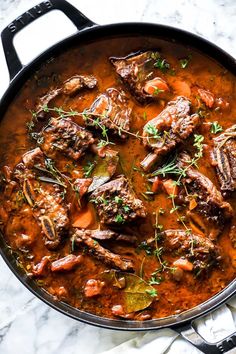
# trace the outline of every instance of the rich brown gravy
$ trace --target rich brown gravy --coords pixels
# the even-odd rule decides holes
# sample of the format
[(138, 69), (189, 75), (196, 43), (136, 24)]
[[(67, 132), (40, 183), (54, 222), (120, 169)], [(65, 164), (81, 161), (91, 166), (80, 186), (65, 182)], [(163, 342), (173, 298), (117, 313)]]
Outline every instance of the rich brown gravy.
[[(203, 120), (196, 133), (204, 135), (204, 156), (199, 162), (199, 171), (205, 174), (220, 189), (213, 167), (210, 163), (210, 153), (214, 136), (210, 131), (210, 122), (218, 121), (224, 130), (235, 123), (236, 107), (235, 77), (215, 61), (191, 48), (187, 48), (178, 44), (152, 38), (133, 37), (131, 38), (115, 38), (87, 44), (80, 47), (73, 48), (47, 62), (29, 79), (13, 101), (1, 121), (0, 130), (0, 168), (6, 165), (13, 169), (20, 162), (23, 154), (35, 147), (35, 142), (29, 138), (25, 124), (31, 120), (30, 110), (34, 110), (36, 99), (75, 74), (92, 74), (98, 79), (98, 88), (80, 93), (64, 102), (59, 98), (56, 102), (57, 107), (62, 105), (65, 110), (72, 109), (80, 112), (89, 107), (99, 92), (111, 87), (124, 89), (133, 104), (132, 131), (141, 131), (146, 121), (156, 117), (166, 103), (162, 100), (143, 106), (136, 102), (118, 79), (114, 69), (108, 60), (110, 56), (124, 56), (136, 51), (157, 48), (175, 70), (175, 75), (168, 75), (168, 82), (173, 91), (173, 99), (180, 94), (192, 97), (190, 90), (195, 84), (210, 91), (217, 97), (221, 97), (229, 103), (229, 109), (208, 110), (208, 114)], [(235, 277), (236, 253), (229, 238), (229, 227), (226, 227), (216, 242), (221, 247), (224, 258), (221, 267), (213, 269), (207, 278), (196, 278), (189, 272), (185, 272), (184, 280), (176, 282), (169, 271), (162, 272), (163, 281), (154, 287), (158, 292), (158, 301), (154, 300), (150, 308), (151, 318), (161, 318), (187, 310), (205, 301), (223, 289)], [(119, 295), (111, 289), (96, 298), (84, 298), (84, 285), (88, 279), (96, 278), (97, 274), (110, 268), (84, 252), (83, 263), (73, 270), (68, 272), (54, 273), (50, 272), (36, 281), (49, 293), (77, 308), (100, 316), (115, 318), (110, 309), (117, 303)], [(146, 189), (145, 179), (139, 171), (133, 170), (132, 166), (138, 166), (147, 153), (141, 142), (133, 137), (129, 137), (124, 143), (117, 140), (114, 149), (118, 151), (124, 174), (129, 178), (137, 195), (143, 202), (149, 215), (135, 226), (134, 230), (140, 236), (139, 243), (153, 236), (154, 212), (160, 208), (165, 208), (165, 214), (160, 215), (159, 222), (167, 229), (181, 228), (175, 213), (170, 214), (171, 202), (162, 188), (150, 202), (141, 195)], [(29, 211), (27, 218), (2, 225), (6, 240), (10, 247), (17, 252), (18, 260), (28, 273), (46, 255), (51, 255), (56, 259), (71, 253), (69, 237), (64, 246), (57, 251), (50, 252), (44, 245), (38, 224)], [(117, 242), (109, 243), (109, 249), (134, 260), (136, 274), (140, 275), (141, 266), (144, 280), (150, 279), (152, 272), (159, 266), (156, 257), (146, 255), (144, 250), (137, 252), (136, 247)], [(17, 241), (21, 233), (22, 223), (34, 241), (30, 246), (28, 254), (20, 252)], [(180, 68), (179, 59), (185, 58), (191, 54), (189, 65), (184, 69)], [(56, 163), (59, 169), (68, 161), (63, 157)], [(236, 204), (234, 193), (228, 200), (235, 210)], [(82, 174), (79, 164), (84, 162), (82, 157), (78, 164), (78, 177)], [(74, 220), (78, 211), (74, 210), (69, 217)], [(75, 249), (74, 254), (82, 253), (81, 249)], [(74, 121), (82, 123), (75, 116)], [(172, 261), (168, 257), (164, 257), (166, 261)], [(30, 208), (25, 204), (25, 210)], [(168, 74), (161, 74), (162, 78)], [(96, 221), (92, 227), (96, 227)]]

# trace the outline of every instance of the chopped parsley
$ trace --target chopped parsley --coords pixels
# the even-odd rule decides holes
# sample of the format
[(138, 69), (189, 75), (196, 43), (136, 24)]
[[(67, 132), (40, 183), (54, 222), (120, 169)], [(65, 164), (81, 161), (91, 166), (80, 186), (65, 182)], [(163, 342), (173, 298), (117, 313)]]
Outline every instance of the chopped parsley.
[(115, 218), (115, 222), (119, 223), (121, 223), (119, 224), (124, 223), (124, 218), (121, 214), (117, 214)]
[(148, 285), (159, 285), (163, 280), (163, 278), (162, 277), (158, 277), (155, 275), (153, 275), (150, 279), (148, 283), (150, 284)]
[(90, 177), (95, 166), (95, 163), (93, 163), (89, 161), (83, 168), (84, 172), (84, 177), (86, 178)]
[(168, 70), (170, 69), (170, 64), (165, 60), (167, 59), (164, 59), (158, 58), (154, 65), (154, 67), (159, 69), (164, 73)]
[(146, 122), (147, 118), (147, 112), (145, 110), (143, 113), (143, 120), (145, 120)]
[(122, 204), (123, 203), (123, 199), (117, 196), (115, 196), (114, 201), (118, 204)]
[(146, 290), (146, 293), (150, 295), (152, 297), (157, 297), (158, 294), (156, 289), (153, 288), (153, 289), (148, 290), (150, 289)]
[(128, 205), (124, 205), (123, 208), (125, 213), (128, 213), (130, 211), (130, 207)]
[(146, 241), (142, 241), (138, 246), (137, 251), (139, 250), (143, 250), (145, 251), (147, 255), (151, 255), (153, 254), (153, 250), (151, 246), (147, 244), (147, 242)]
[(210, 130), (212, 134), (216, 134), (223, 131), (223, 129), (221, 125), (217, 123), (219, 122), (216, 121), (214, 122), (212, 122), (211, 126), (211, 130)]
[(188, 55), (187, 57), (179, 60), (180, 67), (183, 69), (184, 69), (188, 66), (190, 61), (192, 57), (192, 55)]
[(162, 89), (157, 88), (159, 87), (155, 87), (153, 94), (155, 95), (159, 95), (161, 93), (165, 91)]

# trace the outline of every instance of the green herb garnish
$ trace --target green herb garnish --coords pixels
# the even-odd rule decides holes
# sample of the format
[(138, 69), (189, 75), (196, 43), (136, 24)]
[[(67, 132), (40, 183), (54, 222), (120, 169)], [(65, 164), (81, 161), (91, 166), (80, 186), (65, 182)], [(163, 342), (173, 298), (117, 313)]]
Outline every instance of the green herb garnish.
[(167, 72), (168, 69), (170, 69), (170, 64), (165, 60), (167, 59), (164, 59), (158, 58), (156, 62), (154, 63), (154, 67), (158, 68), (159, 69), (164, 73)]
[(148, 290), (150, 289), (146, 290), (146, 293), (150, 295), (152, 297), (157, 297), (158, 294), (156, 289), (153, 288), (153, 289)]
[(95, 163), (93, 163), (89, 161), (83, 168), (84, 172), (84, 174), (85, 178), (86, 178), (90, 177), (95, 166)]
[(179, 60), (180, 66), (183, 70), (184, 69), (188, 66), (190, 61), (192, 57), (191, 53), (190, 55), (189, 55), (185, 58)]
[(216, 134), (223, 131), (223, 129), (221, 125), (217, 123), (219, 122), (216, 121), (214, 122), (212, 122), (211, 127), (211, 133)]

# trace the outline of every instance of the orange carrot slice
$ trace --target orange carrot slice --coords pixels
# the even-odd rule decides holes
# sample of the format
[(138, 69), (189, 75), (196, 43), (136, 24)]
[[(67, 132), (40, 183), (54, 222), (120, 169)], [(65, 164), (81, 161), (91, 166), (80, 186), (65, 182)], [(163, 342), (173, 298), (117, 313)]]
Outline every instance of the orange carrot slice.
[(77, 215), (73, 222), (72, 226), (75, 227), (82, 228), (86, 228), (90, 226), (95, 222), (95, 218), (94, 213), (92, 209), (93, 208), (86, 207), (88, 208), (84, 209), (78, 214)]
[(180, 258), (173, 262), (173, 264), (174, 266), (186, 271), (192, 271), (193, 269), (193, 264), (189, 261), (188, 260), (183, 258)]
[(164, 180), (163, 183), (164, 188), (167, 193), (167, 194), (172, 195), (177, 195), (178, 193), (178, 186), (176, 185), (175, 184), (173, 180), (171, 179), (167, 179), (169, 180)]
[(156, 176), (153, 182), (152, 188), (152, 192), (155, 193), (157, 192), (160, 186), (161, 182), (160, 178), (157, 176)]
[(146, 82), (144, 87), (144, 91), (149, 94), (152, 95), (157, 95), (162, 92), (169, 91), (169, 88), (167, 84), (164, 80), (159, 77), (157, 77), (153, 79)]

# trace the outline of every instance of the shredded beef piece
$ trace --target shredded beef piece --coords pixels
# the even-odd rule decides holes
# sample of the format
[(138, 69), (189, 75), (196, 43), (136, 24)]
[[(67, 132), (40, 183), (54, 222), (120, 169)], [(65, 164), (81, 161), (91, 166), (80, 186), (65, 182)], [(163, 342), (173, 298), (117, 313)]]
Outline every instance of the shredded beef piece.
[[(164, 253), (169, 253), (178, 255), (178, 259), (181, 255), (182, 256), (189, 260), (193, 265), (193, 270), (195, 274), (200, 275), (207, 274), (211, 268), (218, 265), (221, 259), (220, 250), (214, 243), (207, 238), (203, 237), (199, 235), (188, 233), (184, 230), (180, 230), (170, 229), (171, 230), (166, 230), (158, 234), (158, 245), (162, 245)], [(154, 240), (149, 240), (149, 243), (154, 243)]]
[(101, 294), (104, 287), (105, 283), (99, 280), (93, 279), (89, 279), (86, 283), (84, 288), (84, 292), (85, 296), (90, 298), (91, 297), (97, 296)]
[(53, 99), (57, 97), (61, 93), (61, 89), (52, 89), (39, 99), (37, 104), (36, 107), (36, 115), (37, 119), (44, 120), (47, 114), (45, 107), (47, 107)]
[(112, 230), (107, 229), (105, 230), (88, 230), (84, 229), (80, 231), (84, 233), (83, 234), (88, 236), (94, 239), (104, 241), (110, 240), (114, 241), (114, 240), (118, 241), (122, 241), (130, 243), (136, 243), (137, 239), (137, 238), (135, 235), (123, 234), (119, 232), (116, 232)]
[[(159, 54), (156, 52), (150, 51), (146, 51), (148, 52), (138, 53), (121, 58), (110, 57), (110, 61), (114, 66), (117, 73), (120, 77), (131, 93), (135, 97), (138, 102), (142, 103), (147, 103), (153, 100), (156, 100), (167, 95), (164, 91), (168, 91), (168, 87), (164, 80), (160, 77), (156, 77), (155, 74), (159, 75), (160, 73), (156, 73), (155, 63)], [(153, 89), (149, 90), (151, 86)]]
[(204, 102), (207, 107), (212, 108), (214, 104), (215, 99), (213, 94), (210, 91), (198, 88), (198, 93), (202, 101)]
[(31, 207), (35, 218), (40, 226), (43, 234), (46, 247), (50, 249), (56, 249), (61, 243), (62, 239), (67, 231), (69, 225), (68, 212), (67, 208), (61, 194), (63, 188), (57, 184), (41, 182), (37, 177), (37, 169), (32, 167), (38, 166), (38, 168), (46, 169), (44, 156), (42, 152), (38, 147), (23, 156), (23, 162), (17, 165), (14, 172), (14, 176), (19, 182), (23, 190), (24, 196), (28, 203)]
[(130, 129), (131, 112), (132, 110), (129, 104), (128, 99), (124, 92), (118, 90), (114, 88), (109, 88), (102, 94), (97, 97), (91, 106), (86, 113), (87, 119), (85, 119), (86, 125), (94, 127), (100, 129), (96, 121), (98, 120), (100, 124), (111, 130), (114, 134), (118, 135), (122, 138), (126, 138), (127, 134), (121, 130), (129, 131)]
[(78, 192), (79, 193), (79, 197), (82, 198), (87, 192), (93, 180), (91, 179), (93, 178), (78, 178), (73, 182), (73, 186), (74, 190)]
[(131, 222), (139, 217), (143, 218), (146, 217), (146, 211), (144, 206), (141, 200), (137, 199), (133, 191), (129, 185), (128, 180), (122, 175), (116, 179), (109, 182), (101, 186), (95, 190), (92, 194), (90, 199), (94, 204), (96, 208), (102, 223), (116, 225), (120, 225), (126, 222)]
[(61, 87), (54, 89), (53, 89), (48, 92), (38, 100), (38, 102), (36, 106), (36, 112), (37, 118), (42, 119), (44, 119), (47, 113), (45, 109), (44, 108), (50, 104), (53, 99), (62, 94), (66, 96), (72, 96), (76, 94), (80, 91), (85, 88), (89, 89), (93, 89), (97, 84), (97, 80), (94, 76), (90, 75), (74, 75), (63, 83)]
[(74, 240), (77, 245), (81, 244), (81, 243), (87, 246), (91, 255), (108, 265), (112, 267), (114, 267), (124, 271), (133, 271), (133, 264), (131, 260), (125, 259), (121, 256), (117, 254), (115, 254), (104, 248), (96, 241), (92, 238), (87, 235), (83, 230), (76, 230), (73, 236), (72, 236)]
[(40, 148), (36, 148), (26, 153), (22, 156), (22, 160), (25, 166), (26, 167), (30, 169), (34, 167), (33, 166), (37, 164), (41, 164), (42, 163), (44, 159), (44, 155), (41, 149)]
[(189, 155), (185, 153), (181, 153), (179, 157), (178, 164), (179, 167), (185, 170), (186, 177), (183, 179), (188, 195), (185, 196), (186, 192), (183, 188), (184, 197), (182, 201), (184, 203), (189, 203), (192, 197), (196, 199), (197, 206), (190, 212), (200, 214), (203, 218), (203, 223), (206, 225), (208, 234), (211, 239), (215, 239), (223, 229), (227, 222), (232, 218), (233, 212), (231, 205), (227, 202), (224, 201), (222, 196), (210, 179), (201, 173), (193, 167), (186, 167), (191, 159)]
[(226, 193), (229, 192), (233, 192), (236, 188), (236, 125), (233, 126), (226, 130), (225, 132), (214, 139), (214, 146), (212, 154), (213, 165), (216, 167), (216, 171), (221, 187), (222, 192)]
[(94, 76), (90, 75), (77, 75), (73, 76), (64, 82), (61, 89), (63, 94), (71, 96), (77, 93), (84, 88), (93, 89), (97, 84), (97, 80)]
[(78, 256), (71, 254), (52, 262), (51, 269), (52, 272), (65, 271), (69, 271), (76, 267), (76, 266), (82, 262), (82, 258), (84, 258), (80, 255)]
[(59, 154), (63, 154), (69, 157), (74, 160), (78, 160), (84, 153), (90, 145), (94, 143), (94, 139), (91, 133), (85, 129), (79, 126), (75, 123), (69, 118), (60, 119), (52, 118), (47, 126), (42, 130), (41, 135), (43, 141), (40, 146), (43, 151), (45, 155), (51, 158), (55, 158)]
[(153, 164), (174, 150), (178, 145), (183, 144), (186, 139), (191, 135), (199, 123), (199, 116), (196, 114), (190, 115), (191, 103), (188, 99), (182, 96), (178, 96), (175, 101), (169, 102), (164, 110), (155, 118), (146, 123), (143, 130), (144, 145), (152, 149), (153, 152), (146, 157), (141, 163), (142, 168), (147, 171), (151, 168)]
[(38, 263), (34, 266), (32, 271), (32, 275), (37, 277), (40, 276), (44, 275), (47, 267), (50, 262), (50, 260), (48, 256), (44, 256), (39, 263)]

